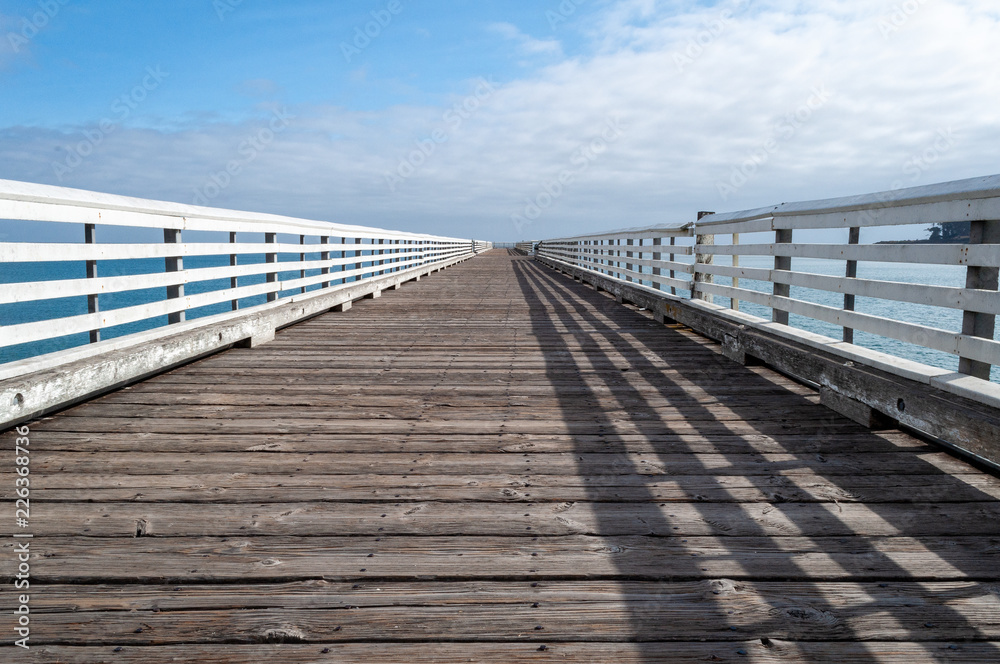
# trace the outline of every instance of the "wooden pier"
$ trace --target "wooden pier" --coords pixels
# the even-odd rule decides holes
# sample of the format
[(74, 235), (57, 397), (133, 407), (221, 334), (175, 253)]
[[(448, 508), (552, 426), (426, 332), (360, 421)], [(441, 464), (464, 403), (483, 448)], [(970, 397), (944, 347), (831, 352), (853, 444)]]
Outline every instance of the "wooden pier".
[[(278, 332), (274, 342), (214, 355), (32, 423), (31, 650), (16, 649), (7, 626), (0, 660), (36, 663), (279, 662), (313, 663), (548, 662), (637, 664), (691, 662), (1000, 662), (1000, 479), (899, 430), (870, 431), (819, 404), (819, 394), (765, 367), (737, 365), (714, 342), (574, 281), (517, 252), (495, 250), (342, 311), (318, 316)], [(4, 616), (16, 609), (16, 593), (8, 588), (1, 598)], [(3, 474), (3, 491), (12, 491), (13, 473)], [(4, 566), (17, 557), (6, 540)]]

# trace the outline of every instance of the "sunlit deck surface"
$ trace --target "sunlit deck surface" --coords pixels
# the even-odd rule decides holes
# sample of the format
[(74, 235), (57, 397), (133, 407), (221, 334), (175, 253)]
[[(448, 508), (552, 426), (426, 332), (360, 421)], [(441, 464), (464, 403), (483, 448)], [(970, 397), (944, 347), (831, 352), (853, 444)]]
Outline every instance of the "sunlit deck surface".
[[(620, 662), (998, 662), (1000, 652), (1000, 480), (899, 430), (870, 432), (819, 405), (815, 392), (764, 367), (744, 367), (725, 359), (717, 345), (681, 327), (658, 324), (652, 318), (530, 260), (498, 249), (340, 313), (329, 313), (281, 331), (272, 344), (216, 354), (32, 425), (32, 650), (15, 649), (10, 628), (1, 653), (24, 662), (399, 662)], [(2, 609), (10, 617), (16, 593), (8, 591)]]

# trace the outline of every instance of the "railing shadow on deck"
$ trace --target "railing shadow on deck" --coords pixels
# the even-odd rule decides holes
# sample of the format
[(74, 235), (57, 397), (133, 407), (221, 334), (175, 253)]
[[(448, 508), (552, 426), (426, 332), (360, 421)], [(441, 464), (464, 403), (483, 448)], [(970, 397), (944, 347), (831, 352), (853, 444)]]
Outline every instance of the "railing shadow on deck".
[[(883, 545), (886, 536), (856, 534), (838, 516), (837, 496), (851, 500), (850, 476), (833, 473), (826, 454), (838, 444), (823, 437), (828, 433), (852, 432), (869, 454), (901, 452), (893, 443), (788, 390), (780, 398), (788, 409), (816, 409), (816, 416), (806, 426), (764, 420), (749, 401), (729, 398), (717, 379), (720, 371), (763, 390), (781, 388), (761, 374), (705, 350), (678, 331), (659, 324), (526, 258), (513, 261), (517, 279), (531, 309), (533, 333), (553, 341), (541, 344), (548, 376), (554, 384), (574, 383), (569, 391), (556, 390), (567, 428), (574, 440), (602, 433), (607, 452), (616, 456), (615, 468), (596, 467), (578, 453), (580, 476), (623, 474), (663, 481), (640, 467), (613, 419), (597, 407), (588, 421), (579, 420), (580, 394), (588, 402), (598, 401), (592, 381), (602, 381), (618, 408), (630, 412), (633, 423), (662, 464), (676, 463), (675, 453), (687, 453), (695, 465), (700, 457), (679, 435), (676, 441), (662, 442), (677, 431), (632, 384), (637, 374), (673, 405), (685, 407), (692, 416), (685, 421), (707, 442), (727, 433), (727, 423), (718, 419), (699, 399), (688, 396), (684, 387), (695, 387), (729, 410), (738, 421), (752, 424), (756, 434), (778, 441), (793, 458), (780, 463), (769, 460), (747, 437), (731, 439), (717, 451), (735, 468), (756, 461), (771, 472), (757, 479), (769, 482), (796, 468), (836, 489), (826, 510), (800, 509), (809, 490), (795, 485), (795, 478), (760, 487), (774, 513), (773, 523), (788, 522), (804, 547), (790, 550), (740, 505), (731, 504), (723, 523), (716, 503), (699, 501), (696, 497), (725, 495), (733, 488), (719, 482), (720, 469), (709, 467), (667, 476), (691, 497), (690, 504), (715, 532), (710, 535), (678, 535), (669, 502), (661, 502), (650, 488), (636, 487), (636, 514), (654, 543), (670, 559), (660, 576), (639, 558), (622, 555), (616, 558), (620, 578), (654, 581), (655, 590), (642, 601), (628, 603), (634, 638), (648, 661), (664, 662), (664, 641), (718, 640), (731, 643), (726, 658), (753, 640), (755, 647), (788, 647), (793, 661), (819, 661), (805, 652), (795, 652), (795, 644), (776, 645), (773, 641), (854, 641), (851, 662), (880, 661), (864, 642), (886, 641), (925, 642), (926, 658), (936, 660), (942, 646), (934, 637), (931, 623), (905, 624), (889, 616), (890, 633), (880, 638), (858, 632), (851, 623), (836, 617), (846, 608), (828, 598), (819, 583), (859, 584), (867, 593), (906, 602), (907, 589), (892, 587), (909, 580), (934, 580), (936, 570), (907, 568), (904, 556), (893, 558)], [(669, 339), (709, 358), (704, 371), (686, 373), (683, 386), (645, 356), (651, 352), (671, 361), (661, 350), (618, 329), (605, 313), (633, 327), (651, 325), (658, 338)], [(684, 636), (691, 626), (679, 615), (677, 637), (662, 638), (673, 597), (699, 591), (714, 605), (709, 611), (716, 624), (706, 623), (701, 639)], [(966, 569), (969, 556), (989, 553), (967, 550), (970, 543), (961, 537), (912, 536), (913, 547), (936, 554), (941, 569), (957, 569), (952, 578), (977, 578), (977, 569)], [(986, 594), (990, 590), (962, 584), (949, 586), (931, 609), (935, 621), (946, 622), (969, 643), (991, 640), (947, 601)], [(734, 615), (726, 595), (752, 589), (757, 580), (794, 584), (811, 595), (808, 604), (777, 593), (757, 597), (768, 609), (763, 615)], [(971, 502), (996, 500), (914, 454), (910, 473), (939, 477), (942, 491), (960, 491)], [(566, 333), (584, 343), (591, 366), (617, 366), (598, 341), (630, 357), (630, 373), (582, 372), (566, 342)], [(600, 536), (635, 544), (636, 540), (621, 536), (621, 515), (594, 486), (591, 498)], [(914, 522), (892, 503), (865, 503), (875, 520), (906, 537)], [(704, 552), (706, 543), (721, 547), (719, 558), (740, 561), (744, 578), (730, 581), (713, 573), (716, 561)], [(851, 605), (851, 616), (871, 619), (886, 611), (888, 601), (873, 601), (864, 606)], [(1000, 524), (979, 523), (980, 535), (1000, 536)], [(859, 455), (857, 469), (872, 472), (876, 457)], [(981, 643), (990, 660), (1000, 661), (1000, 649)], [(803, 563), (827, 570), (825, 574), (805, 571)], [(562, 335), (552, 334), (554, 326), (566, 326)]]

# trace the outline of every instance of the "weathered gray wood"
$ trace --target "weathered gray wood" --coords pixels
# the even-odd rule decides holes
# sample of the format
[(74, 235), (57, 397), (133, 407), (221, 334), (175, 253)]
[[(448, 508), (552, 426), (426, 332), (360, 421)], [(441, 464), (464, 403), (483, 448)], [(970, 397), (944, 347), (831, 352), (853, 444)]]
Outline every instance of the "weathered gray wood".
[[(304, 664), (455, 664), (473, 662), (479, 664), (509, 664), (513, 662), (561, 662), (567, 664), (592, 664), (596, 662), (614, 662), (624, 664), (699, 664), (707, 661), (728, 662), (750, 661), (761, 664), (787, 664), (791, 662), (837, 662), (841, 664), (911, 664), (933, 657), (934, 661), (962, 664), (981, 664), (995, 658), (1000, 648), (1000, 642), (979, 642), (955, 644), (932, 644), (917, 642), (796, 642), (767, 639), (766, 645), (760, 639), (720, 643), (680, 642), (617, 643), (560, 643), (537, 636), (525, 643), (425, 643), (337, 644), (260, 643), (251, 645), (207, 645), (199, 644), (153, 648), (123, 647), (117, 652), (112, 646), (92, 647), (40, 646), (25, 654), (19, 649), (16, 655), (29, 664), (93, 664), (97, 662), (113, 662), (121, 664), (150, 664), (186, 662), (205, 664), (256, 664), (264, 660)], [(0, 648), (0, 654), (13, 648)]]
[[(791, 256), (782, 255), (775, 253), (774, 266), (775, 271), (790, 271), (792, 264)], [(775, 244), (789, 244), (793, 242), (793, 229), (780, 229), (775, 232)], [(772, 292), (775, 298), (788, 298), (790, 294), (790, 285), (776, 281), (772, 286)], [(772, 321), (784, 325), (788, 325), (789, 321), (789, 311), (780, 309), (775, 306), (772, 311)]]
[[(1000, 480), (979, 474), (944, 475), (841, 476), (827, 478), (817, 474), (748, 476), (688, 476), (683, 479), (622, 475), (550, 475), (532, 478), (521, 475), (408, 475), (363, 474), (343, 476), (301, 474), (287, 475), (222, 474), (139, 476), (62, 473), (36, 480), (32, 494), (42, 502), (216, 503), (287, 502), (317, 503), (366, 501), (409, 504), (418, 501), (539, 503), (584, 501), (619, 503), (826, 503), (952, 503), (991, 502), (1000, 498)], [(13, 489), (0, 492), (0, 499), (14, 501)], [(274, 446), (273, 453), (281, 453), (280, 446)], [(58, 513), (60, 508), (52, 506), (51, 513)]]
[[(507, 453), (491, 454), (439, 453), (429, 456), (402, 453), (342, 454), (303, 453), (273, 454), (263, 450), (239, 454), (215, 453), (166, 453), (98, 454), (36, 453), (31, 466), (42, 472), (113, 473), (152, 475), (217, 472), (221, 467), (230, 472), (266, 474), (284, 474), (303, 472), (336, 475), (364, 473), (429, 475), (444, 469), (453, 474), (479, 474), (485, 466), (498, 473), (551, 475), (555, 474), (676, 476), (713, 474), (731, 476), (765, 476), (780, 471), (789, 476), (819, 472), (829, 476), (863, 473), (926, 474), (933, 471), (956, 472), (968, 471), (967, 464), (943, 453), (904, 454), (900, 453), (841, 454), (785, 453), (744, 454), (737, 457), (726, 454), (677, 453), (648, 455), (610, 452), (605, 454), (532, 454), (527, 457)], [(490, 426), (502, 426), (499, 421)]]
[(265, 340), (277, 329), (359, 298), (374, 290), (386, 288), (388, 283), (400, 283), (412, 278), (418, 272), (426, 273), (429, 268), (423, 267), (328, 292), (317, 291), (300, 302), (280, 303), (273, 309), (244, 314), (229, 314), (225, 321), (207, 325), (197, 321), (188, 324), (187, 328), (170, 336), (157, 335), (155, 341), (147, 341), (130, 346), (110, 343), (118, 349), (100, 354), (83, 354), (83, 359), (53, 368), (0, 381), (0, 422), (7, 426), (30, 420), (58, 408), (90, 398), (247, 340)]
[(527, 532), (540, 536), (590, 535), (595, 536), (623, 536), (637, 534), (656, 536), (786, 537), (946, 536), (962, 523), (962, 535), (1000, 536), (1000, 504), (993, 502), (957, 503), (945, 506), (925, 503), (882, 504), (876, 508), (855, 503), (833, 504), (799, 503), (745, 503), (739, 511), (730, 504), (596, 504), (587, 502), (557, 503), (527, 507), (518, 504), (403, 502), (366, 504), (326, 503), (313, 504), (273, 503), (255, 507), (251, 515), (244, 505), (159, 505), (119, 503), (84, 505), (64, 504), (54, 508), (37, 507), (32, 514), (35, 527), (50, 536), (66, 536), (82, 533), (89, 537), (135, 537), (137, 523), (142, 521), (144, 537), (286, 537), (361, 535), (452, 535), (517, 536)]
[(896, 423), (868, 405), (841, 395), (827, 387), (820, 387), (821, 404), (831, 409), (867, 428), (874, 429), (886, 429), (895, 427)]
[[(897, 584), (883, 589), (874, 584), (830, 583), (821, 592), (806, 584), (746, 583), (723, 579), (703, 582), (655, 583), (559, 583), (533, 589), (527, 584), (442, 584), (430, 590), (417, 584), (351, 585), (319, 582), (259, 587), (114, 588), (102, 585), (86, 593), (67, 593), (66, 587), (47, 588), (39, 608), (44, 613), (32, 635), (37, 644), (82, 645), (96, 632), (115, 644), (137, 646), (212, 642), (212, 634), (223, 631), (232, 643), (257, 644), (272, 641), (281, 624), (297, 642), (466, 641), (474, 633), (479, 640), (521, 642), (536, 640), (542, 630), (546, 639), (558, 642), (614, 642), (626, 631), (639, 642), (705, 640), (740, 643), (749, 638), (816, 640), (895, 640), (944, 633), (952, 640), (1000, 638), (996, 590), (975, 584)], [(949, 625), (957, 615), (976, 628)], [(883, 614), (892, 613), (893, 621), (884, 621)]]
[(799, 454), (863, 454), (897, 452), (927, 453), (936, 451), (930, 443), (889, 430), (867, 435), (852, 431), (831, 431), (818, 436), (792, 434), (776, 435), (727, 433), (718, 435), (695, 432), (688, 434), (673, 434), (665, 431), (646, 434), (587, 435), (508, 433), (500, 434), (479, 434), (411, 433), (373, 435), (369, 433), (335, 433), (292, 436), (270, 433), (230, 436), (211, 433), (90, 433), (45, 431), (46, 452), (161, 452), (185, 453), (231, 452), (371, 453), (373, 448), (383, 453), (521, 453), (596, 454), (609, 453), (613, 445), (623, 446), (632, 454), (741, 454), (782, 453), (792, 449)]
[[(39, 555), (32, 566), (32, 579), (41, 583), (146, 583), (269, 582), (323, 578), (329, 580), (426, 580), (483, 579), (538, 582), (548, 579), (625, 579), (667, 581), (689, 579), (790, 580), (820, 583), (837, 580), (922, 581), (996, 580), (997, 537), (868, 537), (864, 538), (756, 537), (598, 537), (586, 536), (536, 537), (527, 529), (520, 537), (395, 536), (341, 537), (132, 538), (36, 537), (32, 545)], [(11, 558), (14, 544), (10, 539), (0, 542), (0, 553)]]
[[(991, 340), (994, 338), (996, 315), (996, 311), (984, 311), (970, 308), (963, 315), (962, 333)], [(998, 288), (998, 278), (1000, 271), (996, 266), (990, 267), (971, 264), (967, 271), (966, 289), (997, 292)], [(1000, 217), (994, 220), (972, 221), (970, 228), (970, 243), (1000, 245)], [(986, 381), (990, 380), (992, 365), (1000, 363), (1000, 359), (994, 362), (979, 361), (968, 357), (960, 357), (959, 371)], [(994, 301), (1000, 298), (994, 296)]]
[[(99, 299), (100, 287), (95, 285), (98, 277), (98, 273), (97, 260), (86, 261), (86, 280), (83, 281), (88, 286), (83, 294), (87, 296), (89, 314), (95, 314), (99, 312)], [(85, 224), (85, 244), (96, 244), (96, 224)], [(89, 330), (89, 339), (90, 343), (96, 343), (100, 341), (100, 328)], [(16, 288), (6, 288), (7, 292), (14, 292), (26, 290), (20, 286)]]
[[(741, 367), (727, 361), (714, 343), (678, 325), (667, 327), (532, 262), (497, 251), (413, 285), (403, 297), (389, 296), (288, 328), (259, 350), (233, 349), (32, 424), (32, 647), (27, 659), (7, 645), (0, 652), (28, 662), (333, 662), (562, 661), (593, 662), (762, 661), (915, 662), (930, 657), (981, 662), (996, 659), (1000, 481), (900, 431), (872, 432), (820, 406), (819, 395), (765, 367)], [(0, 473), (0, 501), (13, 498), (13, 474)], [(14, 559), (10, 538), (0, 541), (0, 559)], [(0, 595), (0, 611), (13, 611), (14, 595)]]
[(867, 405), (884, 415), (981, 457), (1000, 463), (1000, 414), (997, 409), (944, 391), (936, 387), (871, 367), (858, 366), (835, 355), (761, 329), (748, 327), (675, 298), (664, 299), (652, 291), (583, 271), (585, 281), (599, 284), (602, 289), (611, 292), (630, 290), (626, 298), (648, 309), (662, 309), (664, 317), (684, 324), (712, 339), (723, 342), (726, 354), (738, 359), (748, 356), (762, 360), (781, 371), (835, 390), (841, 395)]

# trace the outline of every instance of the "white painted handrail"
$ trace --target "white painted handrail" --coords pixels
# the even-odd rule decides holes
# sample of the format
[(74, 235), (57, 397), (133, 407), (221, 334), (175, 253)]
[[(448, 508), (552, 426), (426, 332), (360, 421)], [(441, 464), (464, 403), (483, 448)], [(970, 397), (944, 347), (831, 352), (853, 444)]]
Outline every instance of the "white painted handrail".
[[(69, 349), (29, 358), (0, 365), (0, 380), (88, 357), (187, 330), (295, 302), (300, 302), (395, 275), (444, 267), (491, 248), (490, 242), (396, 231), (142, 199), (35, 184), (0, 180), (0, 220), (76, 224), (81, 243), (0, 242), (0, 265), (12, 270), (20, 263), (51, 262), (45, 280), (5, 282), (0, 290), (0, 349), (60, 338)], [(163, 233), (162, 243), (102, 243), (98, 240), (115, 232), (110, 228), (155, 229)], [(161, 297), (113, 309), (101, 305), (105, 297), (144, 289), (164, 289)], [(166, 316), (167, 324), (152, 331), (101, 340), (109, 328)], [(102, 262), (147, 260), (141, 275), (102, 276)], [(86, 298), (86, 313), (68, 314), (50, 302), (59, 298)], [(216, 256), (215, 265), (194, 268), (185, 259)], [(193, 241), (184, 235), (192, 232), (221, 234), (209, 241)], [(25, 307), (44, 308), (48, 309), (23, 322)], [(159, 261), (157, 269), (149, 270), (149, 258)], [(215, 287), (206, 287), (205, 282), (221, 280)]]
[[(997, 279), (1000, 255), (1000, 175), (846, 198), (796, 203), (723, 214), (702, 213), (696, 222), (671, 226), (618, 230), (589, 235), (545, 240), (539, 244), (538, 256), (554, 264), (581, 269), (668, 298), (691, 300), (746, 324), (759, 326), (900, 375), (943, 384), (945, 388), (988, 403), (1000, 403), (1000, 386), (989, 383), (991, 366), (1000, 365), (1000, 343), (994, 339), (995, 316), (1000, 313)], [(861, 228), (971, 221), (971, 239), (961, 244), (859, 244)], [(956, 286), (928, 285), (858, 277), (858, 266), (877, 262), (966, 267), (965, 284)], [(963, 312), (962, 329), (945, 329), (854, 310), (856, 297), (875, 298), (880, 302), (916, 304)], [(856, 330), (957, 356), (957, 371), (933, 367), (853, 345)], [(840, 340), (798, 330), (789, 325), (790, 315), (801, 316), (843, 328)], [(842, 261), (838, 276), (793, 269), (797, 258)], [(830, 228), (846, 230), (846, 244), (810, 242), (807, 231), (829, 235)], [(791, 288), (838, 294), (837, 306), (813, 302)], [(771, 320), (740, 311), (740, 303), (750, 303), (771, 309)], [(771, 257), (774, 267), (740, 265), (740, 256)], [(763, 242), (740, 243), (740, 235), (771, 233)], [(740, 286), (740, 279), (766, 283), (764, 290)]]

